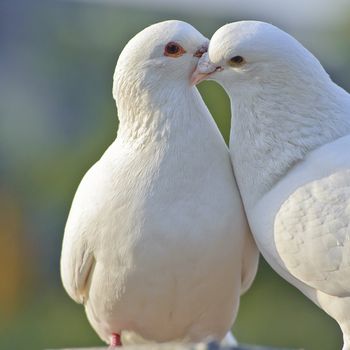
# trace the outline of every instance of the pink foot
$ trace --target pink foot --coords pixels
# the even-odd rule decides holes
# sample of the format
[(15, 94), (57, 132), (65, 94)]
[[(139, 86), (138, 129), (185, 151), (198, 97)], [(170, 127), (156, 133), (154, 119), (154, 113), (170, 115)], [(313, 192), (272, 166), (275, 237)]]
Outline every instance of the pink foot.
[(121, 347), (122, 345), (121, 341), (121, 337), (120, 334), (114, 333), (112, 333), (110, 340), (110, 345), (108, 349), (114, 349), (116, 347)]

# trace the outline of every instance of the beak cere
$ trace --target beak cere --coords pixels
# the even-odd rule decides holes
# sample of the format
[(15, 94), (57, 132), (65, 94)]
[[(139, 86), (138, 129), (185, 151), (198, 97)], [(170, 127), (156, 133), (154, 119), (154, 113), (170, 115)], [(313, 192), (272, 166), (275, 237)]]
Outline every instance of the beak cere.
[(207, 52), (208, 48), (208, 45), (204, 45), (202, 46), (195, 52), (193, 56), (196, 57), (200, 58), (200, 56), (201, 58), (203, 54)]

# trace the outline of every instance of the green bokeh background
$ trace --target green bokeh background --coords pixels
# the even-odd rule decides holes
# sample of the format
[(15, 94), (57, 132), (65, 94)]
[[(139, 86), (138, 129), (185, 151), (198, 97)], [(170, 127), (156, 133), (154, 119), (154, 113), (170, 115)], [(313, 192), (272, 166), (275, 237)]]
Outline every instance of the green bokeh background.
[[(62, 288), (59, 275), (59, 255), (64, 226), (74, 192), (82, 176), (114, 139), (117, 131), (117, 113), (111, 92), (114, 67), (119, 53), (130, 38), (145, 27), (155, 22), (175, 18), (190, 22), (208, 37), (221, 25), (241, 18), (188, 14), (172, 11), (92, 3), (61, 1), (5, 1), (0, 3), (0, 319), (0, 349), (39, 349), (101, 345), (102, 343), (88, 324), (83, 308), (71, 301)], [(263, 260), (252, 289), (242, 297), (239, 315), (233, 331), (241, 342), (246, 343), (316, 350), (333, 350), (342, 348), (341, 334), (335, 322), (274, 273)], [(324, 33), (326, 67), (336, 81), (346, 88), (350, 87), (349, 69), (340, 62), (346, 62), (350, 55), (350, 47), (347, 34), (350, 27), (347, 20), (342, 20)], [(213, 82), (204, 82), (199, 88), (223, 135), (228, 140), (230, 124), (228, 99), (222, 89)], [(312, 46), (313, 41), (305, 34), (305, 42)], [(274, 23), (286, 29), (283, 23)], [(297, 39), (304, 41), (302, 33)]]

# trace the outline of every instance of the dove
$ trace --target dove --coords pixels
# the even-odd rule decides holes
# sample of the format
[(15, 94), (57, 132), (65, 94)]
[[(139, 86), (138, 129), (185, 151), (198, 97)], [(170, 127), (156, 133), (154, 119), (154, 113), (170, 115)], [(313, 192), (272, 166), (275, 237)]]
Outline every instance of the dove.
[(61, 257), (61, 276), (64, 287), (71, 298), (84, 305), (89, 322), (102, 340), (114, 347), (127, 343), (176, 341), (191, 342), (230, 339), (229, 332), (237, 314), (241, 294), (249, 288), (255, 276), (259, 253), (250, 232), (237, 186), (234, 177), (228, 149), (197, 89), (191, 85), (190, 78), (201, 55), (207, 50), (208, 40), (192, 26), (184, 22), (172, 20), (151, 25), (139, 33), (128, 42), (119, 57), (114, 74), (113, 95), (118, 109), (119, 125), (116, 139), (83, 178), (74, 197), (64, 232)]
[(337, 321), (343, 333), (344, 350), (350, 350), (350, 95), (333, 82), (318, 60), (292, 36), (270, 24), (256, 21), (242, 21), (225, 25), (216, 31), (211, 40), (207, 54), (201, 58), (197, 68), (192, 77), (193, 85), (204, 79), (213, 79), (222, 85), (230, 97), (231, 115), (230, 153), (236, 178), (250, 226), (258, 247), (267, 261), (279, 274), (296, 287), (327, 313)]

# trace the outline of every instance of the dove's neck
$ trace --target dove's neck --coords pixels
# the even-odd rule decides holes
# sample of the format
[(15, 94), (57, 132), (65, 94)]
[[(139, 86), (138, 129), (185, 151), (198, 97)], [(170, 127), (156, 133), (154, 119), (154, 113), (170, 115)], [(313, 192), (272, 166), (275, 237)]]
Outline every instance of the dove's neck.
[(142, 147), (151, 143), (168, 142), (172, 139), (185, 138), (187, 134), (189, 138), (193, 138), (193, 129), (203, 122), (203, 110), (205, 107), (196, 88), (190, 86), (188, 82), (172, 84), (155, 87), (141, 88), (134, 87), (134, 91), (125, 91), (125, 96), (119, 96), (118, 103), (118, 112), (119, 120), (118, 139), (135, 147)]
[(329, 80), (318, 85), (297, 86), (293, 89), (290, 85), (266, 87), (259, 92), (255, 91), (250, 96), (245, 90), (241, 96), (237, 95), (237, 89), (226, 88), (231, 98), (231, 110), (232, 114), (230, 144), (230, 150), (237, 180), (246, 207), (253, 205), (258, 199), (272, 188), (295, 164), (303, 159), (307, 153), (331, 141), (350, 133), (350, 99), (347, 93)]

